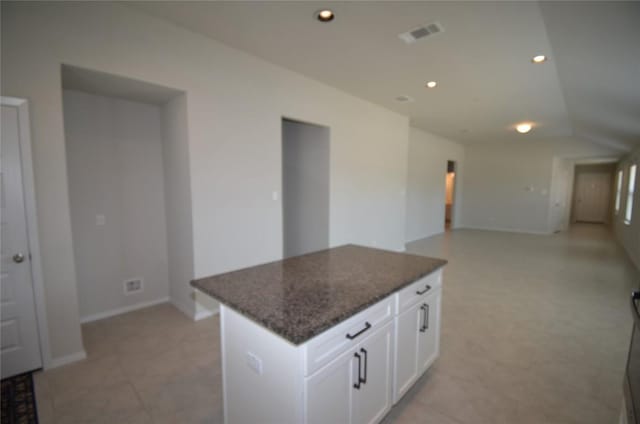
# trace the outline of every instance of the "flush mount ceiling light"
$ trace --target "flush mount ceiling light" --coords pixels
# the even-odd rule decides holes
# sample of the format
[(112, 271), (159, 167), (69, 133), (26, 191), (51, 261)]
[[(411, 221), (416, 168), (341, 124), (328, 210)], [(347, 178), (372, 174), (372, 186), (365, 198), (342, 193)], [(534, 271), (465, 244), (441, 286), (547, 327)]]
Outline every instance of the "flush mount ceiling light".
[(533, 126), (531, 123), (527, 122), (522, 122), (524, 123), (517, 124), (516, 127), (516, 131), (522, 134), (526, 134), (527, 133), (531, 130)]
[(332, 10), (328, 9), (324, 9), (317, 11), (315, 15), (317, 19), (321, 22), (329, 22), (333, 20), (334, 20), (335, 16), (334, 12)]
[(426, 87), (429, 88), (435, 88), (437, 86), (437, 82), (435, 81), (429, 81), (428, 83), (427, 81)]
[(532, 58), (532, 62), (536, 64), (538, 64), (543, 63), (547, 61), (547, 57), (544, 55), (537, 55)]

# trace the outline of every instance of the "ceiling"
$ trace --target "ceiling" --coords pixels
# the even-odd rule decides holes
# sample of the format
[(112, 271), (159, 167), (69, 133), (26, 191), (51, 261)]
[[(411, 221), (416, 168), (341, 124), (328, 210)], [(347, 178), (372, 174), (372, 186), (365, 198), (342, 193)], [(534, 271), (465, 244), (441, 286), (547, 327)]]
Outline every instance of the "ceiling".
[[(600, 144), (623, 153), (640, 144), (640, 2), (487, 2), (483, 1), (405, 2), (322, 2), (310, 1), (288, 2), (151, 2), (126, 3), (137, 9), (167, 20), (410, 117), (412, 126), (464, 143), (512, 140), (572, 137)], [(399, 38), (399, 34), (435, 20), (445, 28), (443, 32), (407, 45)], [(337, 18), (329, 23), (319, 23), (313, 16), (318, 9), (330, 7)], [(513, 125), (522, 121), (535, 122), (534, 128), (527, 136), (516, 133)], [(544, 64), (532, 64), (531, 57), (543, 53), (550, 58)], [(414, 101), (401, 103), (394, 99), (401, 95), (410, 96)], [(438, 81), (435, 89), (424, 88), (428, 80)]]

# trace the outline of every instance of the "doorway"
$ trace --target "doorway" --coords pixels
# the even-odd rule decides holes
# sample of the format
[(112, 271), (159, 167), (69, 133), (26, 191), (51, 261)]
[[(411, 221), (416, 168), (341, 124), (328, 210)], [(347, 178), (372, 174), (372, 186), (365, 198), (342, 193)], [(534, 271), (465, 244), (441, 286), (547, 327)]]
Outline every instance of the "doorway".
[(612, 183), (615, 165), (607, 164), (603, 165), (577, 165), (575, 168), (575, 184), (573, 200), (573, 222), (601, 224), (607, 224), (611, 221), (612, 207)]
[(282, 123), (282, 199), (283, 221), (283, 257), (286, 258), (328, 248), (329, 244), (329, 163), (330, 129), (324, 126), (283, 118)]
[(454, 215), (455, 189), (456, 181), (456, 165), (455, 161), (448, 160), (447, 163), (445, 181), (445, 230), (451, 229)]

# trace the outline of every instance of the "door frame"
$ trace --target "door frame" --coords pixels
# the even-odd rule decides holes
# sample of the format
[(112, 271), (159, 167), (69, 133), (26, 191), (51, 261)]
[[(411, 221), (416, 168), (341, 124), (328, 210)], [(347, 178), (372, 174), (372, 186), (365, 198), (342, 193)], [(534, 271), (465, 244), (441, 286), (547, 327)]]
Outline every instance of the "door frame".
[(0, 100), (2, 106), (14, 107), (18, 111), (19, 139), (25, 209), (30, 260), (29, 262), (33, 286), (36, 317), (42, 363), (44, 369), (51, 368), (51, 353), (50, 349), (43, 274), (38, 233), (36, 201), (31, 139), (28, 101), (25, 99), (1, 96)]
[[(453, 172), (454, 174), (452, 192), (451, 217), (450, 225), (449, 229), (452, 230), (457, 228), (456, 210), (458, 202), (457, 199), (458, 184), (459, 172), (458, 160), (448, 159), (446, 164), (448, 172), (448, 161), (453, 163)], [(445, 221), (444, 226), (446, 223), (446, 187), (445, 190)], [(445, 186), (446, 184), (446, 176), (448, 173), (447, 171), (445, 174)], [(447, 230), (443, 227), (443, 231)]]

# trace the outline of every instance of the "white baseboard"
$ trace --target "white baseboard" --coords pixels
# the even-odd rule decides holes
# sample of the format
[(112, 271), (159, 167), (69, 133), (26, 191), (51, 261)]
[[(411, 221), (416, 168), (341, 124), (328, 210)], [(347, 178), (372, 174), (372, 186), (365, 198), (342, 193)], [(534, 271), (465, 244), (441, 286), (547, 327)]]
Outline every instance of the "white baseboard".
[(197, 321), (208, 318), (215, 315), (219, 314), (219, 308), (214, 309), (216, 310), (201, 310), (197, 312), (194, 318), (194, 321)]
[(87, 316), (80, 319), (80, 323), (83, 324), (94, 321), (102, 319), (145, 308), (153, 306), (160, 304), (169, 302), (169, 297), (165, 297), (151, 301), (142, 302), (132, 305), (107, 311), (100, 313)]
[(504, 232), (524, 234), (539, 235), (549, 235), (553, 232), (545, 231), (535, 231), (518, 229), (508, 228), (493, 227), (473, 226), (466, 226), (458, 228), (460, 229), (476, 230), (487, 231), (491, 231)]
[(71, 354), (56, 358), (52, 358), (48, 365), (45, 369), (50, 369), (66, 365), (75, 362), (86, 359), (87, 355), (83, 349), (82, 351), (76, 352)]
[(443, 228), (443, 231), (435, 233), (428, 234), (414, 239), (408, 240), (405, 241), (405, 244), (409, 244), (417, 241), (435, 236), (442, 234), (445, 232)]
[(172, 305), (189, 318), (193, 320), (195, 317), (195, 313), (194, 311), (195, 307), (195, 303), (193, 308), (188, 307), (188, 306), (183, 304), (175, 299), (171, 299), (170, 301)]
[(203, 307), (198, 308), (198, 304), (194, 301), (194, 307), (195, 311), (180, 302), (179, 302), (172, 298), (171, 302), (173, 305), (190, 319), (197, 321), (210, 317), (219, 313), (219, 307), (211, 309), (207, 309)]

